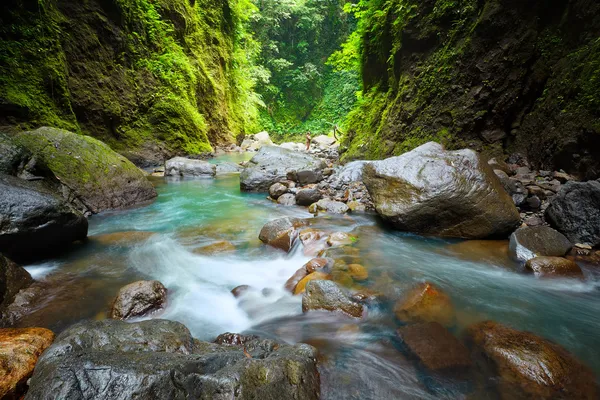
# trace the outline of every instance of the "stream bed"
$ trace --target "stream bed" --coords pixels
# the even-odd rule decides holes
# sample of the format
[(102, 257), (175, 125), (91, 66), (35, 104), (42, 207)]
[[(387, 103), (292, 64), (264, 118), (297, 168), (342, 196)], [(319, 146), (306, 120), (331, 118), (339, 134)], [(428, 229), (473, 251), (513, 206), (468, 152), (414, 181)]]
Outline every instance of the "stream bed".
[[(258, 232), (267, 221), (284, 216), (311, 218), (305, 207), (285, 207), (266, 200), (266, 194), (240, 193), (238, 175), (229, 175), (210, 180), (179, 180), (152, 178), (160, 196), (152, 204), (132, 209), (104, 213), (90, 218), (89, 240), (59, 259), (27, 266), (34, 278), (48, 284), (48, 295), (36, 310), (19, 321), (20, 326), (43, 326), (59, 332), (79, 320), (107, 318), (110, 305), (120, 287), (138, 279), (157, 279), (169, 289), (168, 304), (163, 312), (151, 316), (183, 322), (200, 340), (211, 340), (224, 331), (253, 333), (291, 343), (304, 342), (319, 348), (323, 399), (460, 398), (485, 398), (491, 395), (485, 387), (477, 387), (471, 377), (453, 378), (429, 374), (408, 356), (394, 336), (399, 324), (389, 304), (370, 308), (364, 320), (358, 321), (336, 314), (315, 312), (302, 315), (301, 296), (293, 296), (282, 289), (286, 280), (309, 259), (298, 246), (289, 255), (265, 246), (258, 240)], [(387, 229), (372, 214), (353, 214), (346, 216), (320, 215), (313, 222), (313, 227), (333, 232), (353, 232), (358, 238), (349, 257), (366, 267), (369, 277), (357, 285), (383, 293), (400, 292), (414, 283), (428, 281), (438, 285), (451, 297), (457, 316), (452, 332), (460, 337), (465, 328), (476, 322), (491, 319), (521, 330), (527, 330), (559, 343), (592, 368), (600, 377), (600, 278), (594, 269), (583, 266), (586, 280), (541, 280), (522, 274), (507, 256), (505, 242), (473, 243), (420, 237)], [(234, 252), (210, 256), (199, 254), (196, 249), (224, 239), (237, 247)], [(237, 299), (230, 290), (239, 285), (248, 285), (252, 288)], [(240, 161), (245, 155), (220, 157), (217, 161)]]

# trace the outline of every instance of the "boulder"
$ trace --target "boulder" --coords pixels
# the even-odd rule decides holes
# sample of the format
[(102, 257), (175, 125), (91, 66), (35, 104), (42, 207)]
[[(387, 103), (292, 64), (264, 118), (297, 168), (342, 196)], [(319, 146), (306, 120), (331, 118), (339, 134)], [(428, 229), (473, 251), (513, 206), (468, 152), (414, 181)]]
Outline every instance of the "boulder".
[(330, 246), (339, 246), (350, 245), (354, 243), (358, 240), (357, 236), (344, 232), (335, 232), (328, 237), (327, 242)]
[(267, 131), (263, 131), (256, 134), (246, 136), (241, 145), (242, 150), (252, 151), (256, 151), (265, 146), (273, 146), (273, 143)]
[(562, 257), (571, 249), (572, 245), (566, 237), (552, 228), (545, 226), (528, 227), (518, 228), (510, 237), (509, 248), (509, 252), (512, 258), (521, 262), (525, 262), (535, 257), (542, 256), (555, 256)]
[(215, 176), (217, 169), (216, 165), (210, 163), (204, 160), (190, 159), (182, 157), (175, 157), (165, 162), (165, 176), (184, 177), (200, 177), (211, 178)]
[(333, 264), (333, 260), (326, 258), (318, 257), (310, 260), (303, 266), (309, 274), (316, 271), (323, 271), (328, 272), (331, 268)]
[(2, 255), (0, 253), (0, 318), (4, 309), (13, 302), (17, 293), (22, 289), (27, 287), (33, 283), (33, 280), (30, 274), (23, 268)]
[(336, 171), (336, 172), (329, 180), (329, 185), (334, 189), (339, 190), (343, 189), (345, 185), (348, 185), (353, 182), (363, 182), (363, 172), (365, 165), (370, 164), (370, 161), (364, 161), (360, 160), (358, 161), (353, 161), (345, 165)]
[(300, 153), (274, 146), (267, 146), (261, 148), (257, 154), (250, 160), (240, 175), (240, 188), (244, 191), (250, 191), (267, 192), (272, 184), (287, 179), (288, 172), (307, 171), (321, 171), (325, 166), (325, 162), (305, 153)]
[(363, 313), (363, 306), (351, 300), (349, 296), (334, 282), (327, 280), (312, 280), (306, 284), (305, 292), (302, 298), (302, 309), (304, 313), (313, 310), (321, 310), (337, 312), (341, 312), (352, 317), (361, 318)]
[(313, 257), (318, 255), (320, 252), (328, 247), (326, 240), (327, 235), (325, 232), (315, 229), (310, 228), (300, 231), (299, 238), (303, 246), (303, 251), (304, 255)]
[(336, 139), (332, 137), (324, 135), (319, 135), (313, 138), (312, 137), (311, 143), (316, 145), (322, 148), (326, 148), (331, 147), (335, 142), (336, 144)]
[(467, 334), (473, 345), (475, 354), (482, 354), (486, 357), (479, 357), (479, 363), (493, 371), (498, 376), (490, 382), (496, 382), (502, 399), (597, 399), (596, 379), (592, 371), (581, 363), (561, 346), (530, 333), (516, 330), (491, 321), (486, 321), (475, 325), (469, 328)]
[(331, 280), (332, 276), (324, 272), (320, 271), (314, 271), (316, 272), (309, 273), (297, 283), (293, 291), (293, 295), (298, 295), (304, 293), (307, 285), (310, 281), (317, 280)]
[(0, 175), (0, 252), (17, 261), (38, 259), (48, 255), (56, 254), (74, 241), (85, 239), (87, 235), (88, 221), (83, 215), (68, 204), (61, 198), (40, 186), (18, 178), (6, 175)]
[(0, 174), (3, 174), (17, 176), (23, 171), (26, 165), (31, 159), (32, 155), (25, 147), (17, 143), (10, 137), (4, 134), (0, 133)]
[(345, 203), (338, 201), (333, 200), (326, 198), (320, 200), (316, 203), (316, 207), (318, 211), (323, 211), (334, 214), (344, 214), (349, 211), (349, 207)]
[(532, 273), (538, 277), (564, 277), (583, 278), (583, 273), (580, 267), (575, 262), (562, 257), (554, 257), (542, 256), (533, 258), (527, 261), (525, 265), (525, 270)]
[(243, 169), (244, 168), (239, 165), (234, 163), (228, 162), (224, 162), (216, 164), (216, 175), (222, 175), (235, 174), (240, 173)]
[(284, 285), (284, 288), (289, 292), (293, 294), (299, 282), (303, 280), (309, 273), (304, 266), (300, 268), (288, 279)]
[(286, 217), (273, 220), (264, 225), (259, 234), (259, 239), (264, 243), (273, 247), (289, 252), (293, 246), (298, 236), (298, 228), (308, 225), (308, 222), (304, 220), (295, 218)]
[(436, 286), (428, 282), (424, 282), (417, 285), (404, 293), (394, 306), (394, 313), (399, 320), (405, 322), (438, 322), (445, 326), (449, 326), (453, 325), (455, 318), (454, 309), (450, 298), (446, 293)]
[(309, 206), (314, 203), (318, 202), (322, 197), (321, 192), (316, 188), (308, 188), (304, 189), (297, 190), (296, 197), (296, 204), (303, 206)]
[(162, 308), (166, 302), (167, 296), (167, 289), (158, 281), (154, 280), (152, 281), (137, 281), (122, 287), (119, 291), (112, 307), (111, 314), (111, 318), (123, 320), (135, 317), (139, 317)]
[(423, 234), (475, 239), (482, 238), (507, 236), (520, 222), (519, 212), (490, 167), (479, 154), (471, 150), (447, 151), (439, 144), (430, 142), (400, 156), (366, 164), (363, 173), (363, 180), (372, 198), (378, 214), (398, 229)]
[(16, 329), (11, 328), (7, 329), (0, 329), (0, 398), (5, 399), (21, 399), (27, 390), (27, 382), (33, 372), (39, 356), (51, 344), (54, 339), (54, 333), (48, 329), (40, 328), (22, 328)]
[(296, 205), (296, 198), (294, 194), (290, 193), (286, 193), (282, 195), (277, 199), (277, 203), (286, 206), (291, 206)]
[(116, 153), (108, 146), (100, 141), (90, 137), (54, 128), (43, 127), (33, 131), (23, 133), (17, 136), (15, 140), (27, 148), (40, 161), (44, 163), (56, 179), (61, 182), (65, 191), (70, 193), (84, 204), (89, 211), (95, 213), (108, 209), (120, 208), (129, 206), (155, 198), (157, 194), (153, 186), (142, 171), (124, 157)]
[(600, 245), (600, 181), (576, 182), (571, 181), (562, 186), (555, 197), (553, 198), (545, 212), (546, 220), (555, 228), (566, 236), (572, 243), (584, 243), (592, 246), (596, 246)]
[(269, 195), (272, 199), (277, 200), (280, 196), (284, 194), (288, 191), (288, 187), (285, 184), (278, 182), (276, 183), (275, 183), (269, 187)]
[(397, 334), (408, 349), (414, 355), (428, 368), (435, 371), (454, 372), (458, 370), (469, 368), (472, 363), (466, 346), (455, 338), (449, 331), (440, 324), (436, 322), (428, 322), (424, 323), (419, 323), (402, 327), (397, 330)]
[(320, 384), (316, 361), (316, 349), (304, 344), (289, 345), (259, 338), (239, 335), (233, 341), (230, 334), (218, 344), (194, 340), (185, 326), (175, 321), (151, 320), (130, 324), (114, 320), (81, 322), (63, 332), (39, 360), (32, 378), (27, 398), (32, 400), (47, 399), (51, 387), (52, 398), (113, 400), (122, 399), (286, 399), (311, 400), (319, 398)]

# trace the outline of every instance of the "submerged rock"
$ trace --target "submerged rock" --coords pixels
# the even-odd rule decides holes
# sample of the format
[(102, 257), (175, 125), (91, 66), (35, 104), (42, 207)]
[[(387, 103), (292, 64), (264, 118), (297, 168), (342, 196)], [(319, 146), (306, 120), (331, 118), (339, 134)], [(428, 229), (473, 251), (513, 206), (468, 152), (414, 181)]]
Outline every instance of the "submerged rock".
[(165, 176), (188, 177), (202, 177), (211, 178), (215, 176), (217, 171), (217, 166), (204, 160), (190, 159), (182, 157), (176, 157), (166, 161), (165, 166)]
[(361, 318), (363, 313), (363, 306), (351, 300), (349, 296), (335, 283), (328, 280), (313, 280), (308, 282), (302, 300), (302, 306), (303, 312), (307, 312), (313, 310), (335, 311), (344, 313), (352, 317)]
[(88, 221), (84, 216), (56, 195), (31, 182), (7, 175), (0, 175), (0, 251), (15, 260), (31, 260), (54, 254), (65, 248), (74, 241), (85, 239), (88, 231)]
[(474, 346), (474, 351), (485, 355), (484, 359), (479, 358), (480, 363), (494, 371), (497, 375), (492, 382), (497, 382), (498, 389), (503, 399), (529, 398), (542, 399), (597, 399), (598, 394), (594, 374), (590, 369), (582, 364), (561, 346), (530, 333), (516, 330), (491, 321), (487, 321), (474, 325), (468, 329), (468, 335)]
[(509, 245), (509, 254), (516, 260), (525, 262), (535, 257), (542, 256), (555, 256), (562, 257), (571, 249), (572, 245), (566, 237), (552, 228), (545, 226), (537, 226), (535, 227), (524, 227), (517, 230), (511, 235)]
[(231, 253), (236, 251), (236, 248), (234, 244), (228, 241), (219, 241), (193, 250), (195, 254), (206, 255), (210, 256), (227, 253)]
[(355, 235), (344, 232), (335, 232), (328, 237), (327, 242), (330, 246), (339, 246), (350, 245), (357, 241), (357, 237)]
[(471, 150), (447, 151), (439, 144), (430, 142), (400, 156), (370, 163), (364, 166), (363, 179), (379, 215), (398, 229), (423, 234), (475, 239), (506, 236), (519, 224), (520, 216), (514, 204), (489, 166), (478, 153)]
[(304, 293), (306, 289), (306, 285), (311, 281), (318, 280), (331, 280), (332, 276), (322, 271), (316, 271), (309, 274), (307, 270), (307, 274), (295, 285), (293, 292), (294, 295), (298, 295)]
[(3, 310), (12, 303), (16, 295), (20, 290), (29, 286), (34, 282), (30, 274), (23, 268), (2, 255), (0, 253), (0, 318), (1, 318)]
[(583, 273), (580, 267), (573, 261), (560, 257), (554, 257), (542, 256), (533, 258), (527, 261), (524, 268), (538, 277), (566, 277), (583, 278)]
[(33, 375), (27, 399), (47, 399), (49, 394), (48, 388), (52, 388), (52, 398), (113, 400), (122, 399), (286, 399), (311, 400), (319, 398), (320, 385), (316, 362), (316, 349), (301, 343), (293, 346), (241, 335), (234, 341), (229, 341), (225, 344), (210, 343), (194, 340), (185, 326), (177, 322), (162, 320), (151, 320), (130, 324), (114, 320), (79, 323), (62, 333), (40, 359)]
[(569, 182), (562, 187), (558, 193), (552, 200), (545, 213), (546, 218), (550, 224), (566, 236), (572, 243), (584, 243), (594, 246), (600, 245), (600, 181), (590, 181), (586, 182)]
[(27, 390), (27, 382), (33, 372), (38, 358), (47, 347), (51, 344), (54, 339), (54, 333), (48, 329), (40, 328), (23, 328), (17, 329), (10, 328), (6, 329), (0, 329), (0, 398), (5, 399), (21, 399)]
[(157, 193), (142, 171), (124, 157), (116, 153), (107, 145), (93, 138), (59, 129), (44, 127), (33, 131), (23, 133), (17, 136), (16, 140), (30, 150), (38, 160), (42, 162), (49, 168), (56, 179), (62, 183), (66, 191), (70, 192), (87, 207), (89, 211), (96, 213), (104, 210), (125, 207), (155, 198)]
[(424, 282), (417, 285), (403, 294), (401, 298), (396, 303), (394, 307), (394, 312), (397, 318), (402, 321), (407, 322), (415, 321), (420, 322), (438, 322), (445, 326), (450, 326), (454, 323), (455, 315), (453, 306), (450, 298), (446, 293), (436, 286), (428, 282)]
[(308, 225), (307, 221), (301, 219), (285, 217), (273, 220), (264, 225), (259, 234), (259, 239), (264, 243), (288, 252), (290, 251), (298, 236), (298, 228)]
[(112, 307), (111, 318), (124, 320), (125, 319), (142, 316), (148, 313), (161, 309), (166, 302), (167, 294), (167, 289), (158, 281), (155, 280), (151, 281), (140, 281), (134, 282), (125, 286), (120, 289)]

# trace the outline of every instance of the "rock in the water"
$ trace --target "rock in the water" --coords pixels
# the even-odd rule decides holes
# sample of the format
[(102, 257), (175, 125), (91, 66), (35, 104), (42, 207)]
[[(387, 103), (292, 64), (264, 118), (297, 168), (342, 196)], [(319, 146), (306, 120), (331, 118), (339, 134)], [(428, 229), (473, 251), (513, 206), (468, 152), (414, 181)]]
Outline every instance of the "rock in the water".
[(525, 269), (530, 272), (539, 277), (564, 277), (583, 278), (583, 273), (580, 267), (573, 261), (560, 257), (554, 257), (542, 256), (533, 258), (527, 261), (525, 265)]
[(89, 211), (96, 213), (104, 210), (125, 207), (155, 198), (157, 194), (153, 186), (141, 170), (124, 157), (116, 153), (105, 144), (93, 138), (54, 128), (43, 127), (33, 131), (23, 133), (17, 136), (16, 140), (30, 150), (37, 159), (44, 163), (58, 180), (82, 202)]
[(567, 254), (572, 245), (566, 237), (552, 228), (545, 226), (536, 226), (534, 227), (524, 227), (517, 230), (510, 236), (509, 250), (511, 257), (518, 261), (525, 262), (535, 257), (542, 256), (554, 256), (561, 257)]
[(322, 199), (317, 202), (316, 206), (318, 210), (323, 211), (334, 214), (343, 214), (349, 212), (349, 207), (345, 203), (338, 201), (333, 200), (326, 198), (327, 199)]
[(161, 309), (166, 302), (167, 294), (166, 288), (158, 281), (136, 281), (121, 288), (114, 302), (111, 313), (111, 317), (115, 319), (125, 319), (142, 316), (148, 313)]
[(259, 239), (264, 243), (283, 250), (287, 252), (290, 251), (298, 236), (298, 228), (308, 225), (307, 221), (295, 218), (284, 217), (286, 218), (281, 218), (271, 221), (264, 225), (259, 234)]
[(277, 199), (277, 203), (286, 206), (291, 206), (296, 205), (296, 198), (294, 194), (290, 193), (286, 193), (282, 195)]
[(27, 382), (33, 372), (38, 358), (47, 347), (51, 344), (54, 339), (54, 333), (48, 329), (40, 328), (24, 328), (16, 329), (11, 328), (7, 329), (0, 329), (0, 399), (21, 399), (27, 390)]
[(165, 176), (186, 177), (202, 177), (211, 178), (215, 176), (217, 169), (215, 165), (203, 160), (191, 159), (180, 157), (176, 157), (166, 161), (165, 166)]
[(284, 285), (284, 288), (291, 293), (295, 293), (294, 292), (299, 282), (303, 280), (309, 273), (304, 266), (300, 268), (288, 279)]
[(358, 318), (362, 317), (363, 311), (363, 306), (351, 300), (349, 296), (334, 282), (327, 280), (313, 280), (308, 282), (302, 300), (302, 306), (303, 312), (307, 312), (311, 310), (321, 310), (341, 312), (350, 316)]
[(0, 253), (0, 318), (4, 309), (13, 302), (16, 294), (22, 289), (27, 287), (33, 283), (33, 280), (30, 274), (23, 268), (2, 255)]
[(250, 191), (267, 192), (272, 184), (279, 182), (286, 179), (288, 172), (305, 171), (320, 171), (326, 167), (325, 162), (305, 153), (301, 153), (273, 146), (267, 146), (261, 148), (259, 152), (250, 160), (240, 176), (240, 188), (244, 191)]
[(285, 184), (278, 182), (276, 183), (275, 183), (269, 187), (269, 195), (272, 199), (277, 200), (277, 199), (288, 191), (288, 187)]
[(350, 245), (358, 240), (356, 236), (352, 234), (349, 234), (345, 232), (335, 232), (328, 237), (327, 242), (330, 246), (339, 246)]
[(0, 175), (0, 251), (16, 261), (42, 258), (47, 255), (55, 254), (74, 241), (85, 239), (87, 235), (88, 221), (84, 216), (56, 195), (30, 182), (14, 177), (6, 175)]
[(318, 202), (322, 197), (321, 192), (316, 188), (308, 188), (304, 189), (297, 190), (296, 197), (296, 204), (303, 206), (309, 206), (314, 203)]
[(48, 399), (89, 399), (106, 400), (129, 399), (280, 399), (315, 400), (319, 398), (320, 384), (316, 363), (316, 349), (301, 343), (293, 346), (241, 335), (229, 345), (195, 341), (185, 326), (177, 322), (161, 320), (151, 320), (131, 324), (113, 320), (80, 323), (63, 332), (39, 360), (32, 378), (27, 398), (31, 400)]
[(518, 331), (491, 321), (487, 321), (474, 325), (468, 329), (468, 336), (473, 343), (476, 351), (485, 355), (480, 361), (498, 374), (498, 378), (493, 380), (497, 383), (502, 399), (597, 399), (596, 381), (593, 372), (560, 346), (531, 333)]
[(216, 175), (223, 175), (240, 173), (243, 169), (240, 165), (234, 163), (228, 162), (224, 162), (216, 165)]
[(600, 181), (590, 181), (586, 182), (568, 182), (563, 185), (546, 210), (545, 217), (550, 224), (566, 236), (572, 243), (585, 243), (594, 246), (600, 245)]
[(474, 239), (495, 236), (499, 237), (508, 235), (520, 223), (520, 216), (514, 204), (489, 166), (478, 153), (468, 149), (457, 151), (445, 151), (441, 145), (430, 142), (400, 156), (370, 163), (364, 166), (363, 180), (373, 200), (377, 212), (397, 228), (406, 231), (450, 237), (469, 238)]
[(450, 326), (453, 324), (455, 317), (454, 309), (451, 300), (448, 295), (436, 286), (428, 282), (424, 282), (407, 291), (396, 303), (394, 307), (394, 313), (399, 320), (406, 322), (416, 321), (423, 322), (438, 322), (445, 326)]
[(310, 281), (317, 280), (331, 280), (332, 276), (324, 272), (320, 271), (317, 271), (310, 273), (300, 280), (295, 287), (293, 292), (295, 296), (304, 293), (307, 285)]
[(233, 295), (233, 296), (237, 298), (241, 296), (250, 289), (250, 286), (248, 285), (240, 285), (231, 290), (231, 292)]
[(367, 280), (369, 276), (368, 272), (364, 266), (360, 264), (350, 264), (347, 266), (349, 275), (355, 280), (358, 281), (362, 281)]
[(452, 372), (470, 367), (472, 363), (466, 346), (455, 338), (449, 331), (440, 324), (436, 322), (426, 322), (405, 326), (398, 329), (397, 333), (409, 350), (428, 368), (435, 371), (441, 371)]
[(194, 249), (194, 253), (198, 254), (211, 256), (220, 254), (236, 252), (236, 248), (234, 244), (228, 241), (219, 241), (196, 249)]

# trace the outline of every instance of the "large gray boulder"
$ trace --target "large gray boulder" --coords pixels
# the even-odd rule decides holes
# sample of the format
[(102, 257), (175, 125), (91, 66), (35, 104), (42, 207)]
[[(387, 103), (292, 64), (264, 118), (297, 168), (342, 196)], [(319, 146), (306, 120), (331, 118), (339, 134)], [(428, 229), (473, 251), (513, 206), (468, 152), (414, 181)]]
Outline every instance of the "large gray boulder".
[(240, 175), (240, 188), (245, 191), (268, 192), (270, 186), (275, 183), (286, 180), (288, 173), (295, 173), (305, 175), (312, 173), (316, 175), (321, 175), (321, 172), (326, 166), (325, 162), (310, 155), (305, 153), (301, 153), (275, 146), (266, 146), (261, 148), (255, 156), (250, 160), (245, 168)]
[(438, 143), (430, 142), (400, 156), (369, 163), (364, 166), (363, 179), (379, 215), (398, 229), (422, 234), (471, 239), (494, 237), (505, 237), (513, 231), (520, 221), (519, 213), (510, 197), (485, 160), (476, 152), (471, 150), (447, 151)]
[(100, 400), (135, 399), (210, 399), (214, 400), (249, 399), (287, 399), (310, 400), (319, 398), (319, 377), (316, 365), (316, 349), (303, 343), (293, 346), (241, 335), (231, 344), (221, 344), (196, 341), (184, 325), (174, 321), (152, 320), (130, 324), (115, 320), (81, 322), (63, 332), (39, 359), (32, 377), (26, 400), (74, 400), (91, 399)]
[(509, 253), (513, 259), (523, 262), (525, 262), (536, 257), (545, 256), (562, 257), (571, 249), (572, 245), (568, 239), (558, 231), (546, 226), (536, 226), (534, 227), (522, 227), (513, 232), (510, 237), (509, 248)]
[(217, 172), (217, 166), (206, 161), (202, 160), (190, 159), (182, 157), (175, 157), (165, 162), (165, 176), (184, 177), (202, 177), (211, 178), (215, 176)]
[(16, 261), (31, 260), (56, 253), (74, 241), (86, 238), (88, 227), (87, 219), (58, 196), (38, 185), (15, 177), (0, 174), (0, 251)]
[(347, 185), (353, 182), (363, 182), (363, 171), (366, 164), (372, 163), (369, 161), (357, 160), (359, 161), (353, 161), (336, 170), (335, 174), (331, 176), (328, 180), (332, 188), (339, 190), (343, 189)]
[(551, 225), (562, 233), (573, 243), (583, 243), (595, 246), (600, 245), (600, 181), (576, 182), (571, 181), (562, 186), (558, 193), (552, 200), (549, 206), (546, 210), (545, 216)]

